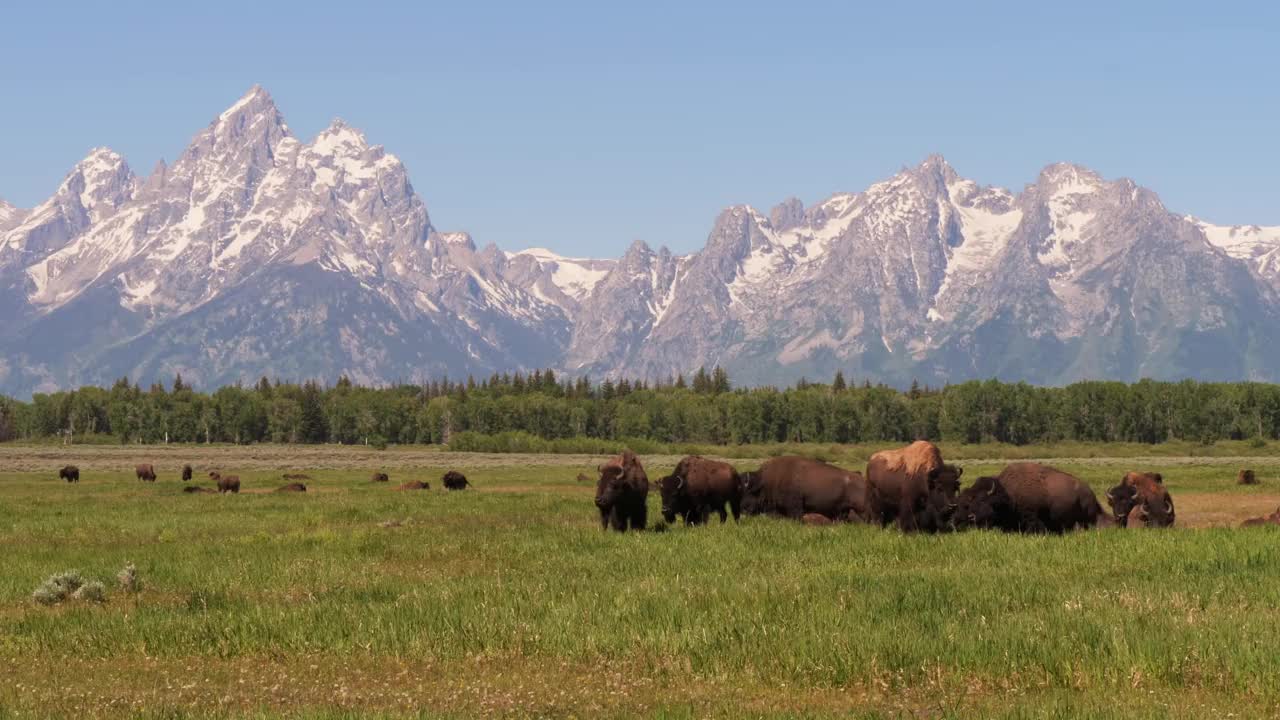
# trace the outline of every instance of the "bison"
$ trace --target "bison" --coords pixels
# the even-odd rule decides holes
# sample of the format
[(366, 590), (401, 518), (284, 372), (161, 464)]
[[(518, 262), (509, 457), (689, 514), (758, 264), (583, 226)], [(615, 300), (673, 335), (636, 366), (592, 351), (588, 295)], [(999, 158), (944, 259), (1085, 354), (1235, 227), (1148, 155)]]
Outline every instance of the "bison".
[(218, 471), (211, 471), (208, 476), (215, 481), (219, 493), (225, 493), (229, 492), (238, 494), (240, 489), (240, 481), (238, 476), (222, 476)]
[(874, 489), (879, 501), (880, 515), (877, 521), (884, 527), (896, 521), (901, 530), (908, 532), (915, 531), (937, 532), (950, 529), (962, 470), (956, 466), (943, 463), (940, 451), (932, 443), (921, 440), (900, 449), (880, 451), (872, 455), (867, 466), (867, 481)]
[(183, 466), (181, 473), (181, 480), (184, 482), (190, 481), (193, 476), (193, 469), (191, 465), (188, 464)]
[(212, 494), (217, 491), (208, 488), (192, 485), (194, 486), (189, 486), (183, 487), (182, 492), (192, 494), (207, 493)]
[(283, 479), (293, 481), (300, 481), (311, 480), (311, 476), (301, 473), (283, 473), (282, 475)]
[(1238, 474), (1237, 479), (1237, 484), (1242, 485), (1253, 485), (1258, 484), (1257, 476), (1254, 470), (1250, 469), (1241, 469)]
[(801, 519), (802, 524), (813, 526), (825, 526), (834, 524), (834, 521), (824, 515), (816, 513), (809, 513), (802, 516)]
[(144, 481), (154, 482), (157, 478), (153, 464), (143, 464), (138, 464), (135, 469), (137, 479)]
[(402, 484), (395, 489), (401, 491), (408, 490), (429, 490), (430, 486), (429, 483), (422, 481), (411, 481)]
[(443, 485), (446, 489), (451, 491), (456, 490), (464, 490), (470, 483), (462, 473), (452, 470), (445, 473), (442, 478)]
[(740, 518), (742, 491), (739, 475), (731, 465), (723, 462), (710, 460), (697, 456), (688, 456), (681, 460), (671, 474), (659, 480), (658, 485), (661, 497), (663, 519), (669, 524), (674, 523), (677, 515), (683, 517), (685, 524), (690, 525), (704, 522), (711, 511), (717, 512), (722, 523), (727, 521), (726, 503), (736, 522)]
[(873, 489), (859, 472), (846, 470), (820, 461), (796, 456), (783, 456), (768, 460), (756, 471), (742, 474), (740, 483), (742, 490), (742, 511), (749, 515), (767, 514), (800, 520), (805, 514), (816, 513), (835, 521), (852, 521), (871, 522), (880, 516)]
[(306, 492), (307, 488), (305, 484), (299, 482), (295, 482), (282, 486), (273, 492), (282, 493)]
[(631, 450), (624, 450), (620, 455), (599, 466), (595, 502), (599, 513), (602, 529), (612, 527), (615, 531), (624, 532), (629, 528), (633, 530), (644, 530), (647, 522), (647, 496), (649, 489), (647, 476), (637, 456)]
[(79, 482), (80, 478), (80, 475), (78, 467), (71, 465), (67, 465), (59, 470), (59, 478), (69, 483)]
[[(1128, 472), (1119, 484), (1107, 491), (1106, 498), (1113, 511), (1113, 515), (1116, 525), (1120, 527), (1169, 527), (1175, 523), (1175, 514), (1173, 502), (1162, 481), (1162, 475), (1157, 473)], [(1130, 525), (1131, 518), (1141, 520), (1137, 525)], [(1137, 508), (1141, 508), (1141, 512), (1133, 513)]]
[(1012, 498), (997, 478), (988, 476), (978, 478), (973, 484), (957, 494), (957, 509), (955, 515), (956, 528), (995, 529), (1010, 531), (1018, 531), (1024, 525)]
[(1006, 466), (997, 479), (1008, 494), (1018, 517), (1019, 532), (1047, 532), (1060, 534), (1078, 527), (1095, 527), (1103, 511), (1096, 497), (1088, 484), (1071, 475), (1048, 466), (1030, 462), (1021, 462)]
[(1280, 507), (1271, 514), (1266, 516), (1247, 519), (1242, 523), (1242, 527), (1273, 525), (1280, 525)]
[(387, 473), (381, 472), (375, 472), (371, 475), (370, 482), (381, 482), (389, 482), (389, 477)]

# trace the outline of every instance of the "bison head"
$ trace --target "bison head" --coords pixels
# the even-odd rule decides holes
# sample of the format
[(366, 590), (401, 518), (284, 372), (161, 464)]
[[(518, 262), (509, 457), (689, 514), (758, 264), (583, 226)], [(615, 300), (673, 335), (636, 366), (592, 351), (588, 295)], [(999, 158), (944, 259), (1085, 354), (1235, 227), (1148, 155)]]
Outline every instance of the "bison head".
[(960, 528), (989, 528), (1002, 526), (1004, 518), (1014, 510), (1012, 500), (1001, 483), (995, 477), (982, 477), (957, 495), (956, 526)]
[(658, 483), (661, 499), (661, 510), (664, 521), (670, 524), (675, 523), (676, 514), (687, 510), (688, 500), (687, 481), (684, 477), (673, 474), (660, 479)]
[(1143, 473), (1131, 472), (1126, 474), (1120, 484), (1107, 491), (1106, 496), (1112, 510), (1117, 525), (1123, 527), (1169, 527), (1175, 523), (1175, 512), (1173, 502), (1167, 490), (1163, 485), (1163, 477), (1158, 473)]
[(608, 463), (598, 467), (599, 477), (596, 488), (595, 504), (602, 509), (611, 508), (615, 503), (622, 488), (623, 468), (616, 464)]
[(927, 509), (938, 529), (954, 526), (953, 521), (957, 505), (956, 501), (963, 469), (954, 465), (944, 464), (930, 472), (928, 476), (928, 488)]
[(768, 511), (764, 495), (764, 484), (760, 471), (741, 473), (738, 480), (741, 492), (741, 511), (748, 515), (758, 515)]

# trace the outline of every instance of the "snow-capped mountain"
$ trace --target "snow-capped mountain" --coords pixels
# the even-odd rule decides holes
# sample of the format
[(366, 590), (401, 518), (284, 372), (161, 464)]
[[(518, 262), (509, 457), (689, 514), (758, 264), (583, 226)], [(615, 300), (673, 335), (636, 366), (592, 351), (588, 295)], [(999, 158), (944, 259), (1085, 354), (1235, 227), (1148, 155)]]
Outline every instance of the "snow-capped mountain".
[(100, 147), (76, 165), (48, 200), (27, 211), (0, 201), (0, 303), (13, 310), (0, 325), (0, 391), (19, 394), (128, 377), (145, 383), (181, 374), (204, 387), (259, 378), (333, 378), (342, 372), (364, 384), (550, 366), (575, 374), (658, 378), (719, 363), (741, 383), (775, 383), (845, 374), (897, 383), (992, 377), (1058, 383), (1084, 378), (1184, 377), (1280, 380), (1280, 227), (1221, 227), (1166, 210), (1155, 195), (1127, 180), (1107, 180), (1078, 165), (1054, 164), (1018, 193), (964, 179), (937, 155), (857, 193), (838, 193), (810, 207), (790, 198), (766, 214), (745, 205), (721, 211), (702, 249), (683, 257), (636, 241), (619, 260), (571, 258), (538, 248), (511, 253), (476, 245), (467, 233), (437, 231), (400, 160), (339, 120), (310, 140), (294, 137), (266, 91), (256, 87), (202, 129), (175, 162), (138, 179), (121, 156)]

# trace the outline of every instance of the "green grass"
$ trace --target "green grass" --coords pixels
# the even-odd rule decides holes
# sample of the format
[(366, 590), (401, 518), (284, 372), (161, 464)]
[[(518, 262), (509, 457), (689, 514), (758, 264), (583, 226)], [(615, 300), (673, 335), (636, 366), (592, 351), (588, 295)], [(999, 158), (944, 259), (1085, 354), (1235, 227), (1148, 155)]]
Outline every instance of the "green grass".
[[(588, 485), (573, 480), (591, 465), (462, 468), (478, 489), (450, 495), (437, 488), (441, 468), (393, 471), (391, 485), (369, 483), (367, 471), (315, 471), (307, 494), (183, 495), (176, 480), (140, 484), (127, 473), (86, 470), (79, 486), (53, 482), (49, 473), (0, 473), (0, 714), (187, 717), (523, 716), (1156, 718), (1276, 715), (1280, 705), (1280, 533), (1222, 527), (1143, 532), (1099, 531), (1064, 537), (1019, 537), (988, 533), (916, 538), (865, 527), (810, 528), (775, 520), (627, 535), (600, 532)], [(1275, 509), (1274, 489), (1234, 486), (1234, 465), (1162, 466), (1184, 523), (1209, 525)], [(70, 568), (109, 583), (108, 603), (36, 606), (29, 594), (48, 575)], [(1103, 491), (1124, 472), (1114, 465), (1063, 465)], [(145, 587), (133, 597), (114, 588), (115, 573), (132, 560)], [(239, 472), (246, 491), (278, 487), (278, 473)], [(412, 478), (432, 481), (429, 492), (394, 492), (390, 488)], [(966, 480), (999, 467), (966, 465)]]

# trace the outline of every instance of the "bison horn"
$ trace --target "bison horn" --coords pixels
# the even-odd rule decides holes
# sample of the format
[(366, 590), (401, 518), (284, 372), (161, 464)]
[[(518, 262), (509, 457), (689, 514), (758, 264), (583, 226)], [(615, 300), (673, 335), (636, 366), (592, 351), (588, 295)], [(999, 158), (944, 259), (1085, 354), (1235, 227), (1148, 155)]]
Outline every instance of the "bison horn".
[(676, 489), (682, 489), (685, 484), (685, 480), (682, 476), (677, 476), (676, 481)]
[(993, 496), (995, 494), (996, 490), (996, 484), (992, 483), (990, 488), (987, 493), (989, 496)]
[(1171, 499), (1166, 497), (1165, 502), (1165, 510), (1166, 514), (1172, 514), (1174, 510), (1173, 505)]

